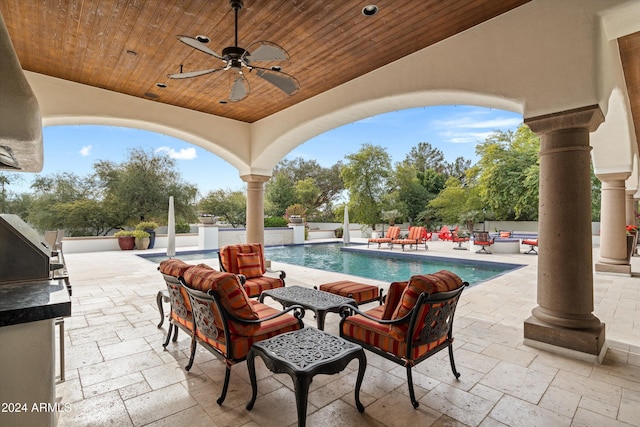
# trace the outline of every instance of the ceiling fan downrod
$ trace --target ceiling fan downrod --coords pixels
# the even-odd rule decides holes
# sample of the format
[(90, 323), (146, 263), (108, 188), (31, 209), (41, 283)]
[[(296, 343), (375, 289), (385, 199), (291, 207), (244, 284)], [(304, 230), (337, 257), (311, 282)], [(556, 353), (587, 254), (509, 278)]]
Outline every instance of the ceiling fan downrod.
[(243, 6), (243, 4), (241, 0), (230, 0), (230, 4), (235, 13), (235, 47), (238, 47), (238, 12)]

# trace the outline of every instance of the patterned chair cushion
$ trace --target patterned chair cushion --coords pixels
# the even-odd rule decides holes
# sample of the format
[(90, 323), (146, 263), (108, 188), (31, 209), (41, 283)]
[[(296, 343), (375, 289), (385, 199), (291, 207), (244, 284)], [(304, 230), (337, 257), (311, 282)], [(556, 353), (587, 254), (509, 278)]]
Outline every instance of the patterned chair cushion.
[(381, 318), (384, 320), (390, 320), (392, 317), (401, 298), (403, 293), (409, 282), (405, 281), (403, 282), (392, 282), (387, 293), (384, 306), (384, 311)]
[(246, 292), (249, 297), (256, 297), (260, 295), (263, 290), (269, 290), (277, 288), (284, 286), (283, 280), (276, 277), (260, 276), (260, 277), (249, 279), (248, 278), (244, 284), (244, 287)]
[(237, 261), (239, 274), (244, 275), (247, 279), (260, 277), (263, 275), (262, 266), (262, 261), (260, 257), (260, 254), (256, 252), (250, 253), (237, 253)]
[(340, 281), (323, 284), (319, 286), (319, 290), (331, 293), (345, 297), (349, 297), (354, 299), (359, 304), (365, 303), (379, 299), (380, 290), (377, 286), (345, 280), (344, 281)]
[[(408, 346), (407, 340), (403, 339), (399, 339), (390, 333), (389, 325), (384, 325), (359, 315), (348, 317), (342, 324), (342, 335), (352, 337), (360, 341), (388, 352), (403, 357), (408, 356), (409, 361), (417, 359), (446, 340), (446, 337), (435, 342), (414, 347), (409, 355), (406, 354)], [(365, 312), (369, 315), (377, 319), (381, 319), (384, 311), (384, 306), (379, 306)]]
[[(403, 292), (399, 303), (391, 319), (398, 319), (404, 317), (415, 305), (420, 294), (423, 292), (430, 294), (453, 290), (462, 286), (462, 279), (452, 272), (444, 270), (428, 275), (420, 275), (412, 276), (407, 287)], [(408, 322), (400, 325), (392, 325), (389, 331), (391, 335), (400, 340), (405, 338), (408, 328)], [(426, 316), (426, 309), (424, 313), (420, 313), (419, 321)]]
[[(185, 281), (191, 288), (205, 292), (211, 289), (215, 291), (220, 298), (223, 306), (230, 314), (239, 319), (252, 320), (257, 320), (258, 316), (251, 304), (248, 296), (236, 275), (231, 273), (219, 272), (210, 268), (206, 268), (195, 266), (184, 272), (183, 276)], [(231, 321), (229, 327), (232, 332), (241, 335), (252, 335), (261, 327), (257, 323), (249, 325)], [(221, 318), (213, 320), (218, 324), (221, 330)]]
[(237, 253), (258, 253), (260, 257), (260, 266), (261, 272), (263, 275), (266, 271), (263, 260), (264, 260), (264, 253), (262, 244), (253, 243), (251, 244), (228, 245), (220, 248), (219, 254), (224, 270), (231, 273), (237, 274), (241, 274), (239, 270)]
[[(261, 322), (254, 334), (249, 336), (233, 335), (230, 338), (232, 342), (231, 348), (227, 348), (227, 344), (222, 330), (217, 330), (217, 337), (207, 336), (203, 331), (197, 330), (198, 337), (221, 352), (234, 360), (226, 360), (227, 364), (232, 365), (236, 361), (243, 360), (246, 356), (253, 343), (267, 339), (280, 334), (300, 329), (299, 321), (291, 315), (286, 314), (276, 318)], [(261, 319), (278, 313), (279, 311), (267, 305), (252, 300), (251, 305)]]
[(167, 260), (163, 260), (159, 265), (159, 271), (164, 274), (172, 276), (177, 278), (184, 275), (184, 271), (194, 266), (192, 264), (188, 264), (181, 260), (177, 259), (169, 259)]

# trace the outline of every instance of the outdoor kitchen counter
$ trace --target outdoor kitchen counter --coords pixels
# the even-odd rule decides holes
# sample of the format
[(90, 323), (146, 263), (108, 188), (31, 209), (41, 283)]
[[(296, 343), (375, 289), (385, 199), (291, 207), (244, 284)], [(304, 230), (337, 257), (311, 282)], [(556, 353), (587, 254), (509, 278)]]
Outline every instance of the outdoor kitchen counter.
[(71, 300), (63, 279), (57, 280), (40, 280), (0, 285), (0, 327), (63, 317), (69, 317), (71, 313)]

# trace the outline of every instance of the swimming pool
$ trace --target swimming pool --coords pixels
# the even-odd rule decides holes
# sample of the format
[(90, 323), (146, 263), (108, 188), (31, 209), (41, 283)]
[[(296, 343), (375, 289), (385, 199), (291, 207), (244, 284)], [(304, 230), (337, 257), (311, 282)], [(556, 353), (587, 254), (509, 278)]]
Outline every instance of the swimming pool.
[[(303, 245), (275, 246), (265, 248), (265, 257), (269, 260), (327, 271), (342, 273), (388, 282), (407, 280), (411, 275), (432, 273), (443, 269), (450, 270), (472, 285), (477, 284), (523, 266), (519, 264), (515, 264), (455, 259), (443, 257), (419, 255), (406, 252), (376, 251), (358, 251), (357, 245), (345, 247), (341, 244), (307, 244)], [(213, 258), (217, 258), (217, 250), (193, 251), (178, 253), (176, 257), (186, 261)], [(143, 258), (156, 262), (166, 259), (165, 255), (156, 254), (152, 255), (140, 254)]]

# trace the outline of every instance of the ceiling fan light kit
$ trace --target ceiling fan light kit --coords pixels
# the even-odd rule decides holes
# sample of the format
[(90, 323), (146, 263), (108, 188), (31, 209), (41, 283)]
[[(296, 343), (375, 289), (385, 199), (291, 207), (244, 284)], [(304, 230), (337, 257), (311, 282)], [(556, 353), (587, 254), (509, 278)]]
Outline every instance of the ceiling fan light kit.
[(254, 62), (269, 61), (284, 61), (289, 59), (287, 52), (277, 44), (267, 41), (259, 41), (251, 44), (247, 50), (238, 46), (238, 12), (244, 4), (239, 0), (230, 0), (230, 4), (235, 13), (235, 45), (223, 48), (221, 56), (203, 43), (209, 43), (209, 38), (202, 35), (194, 37), (183, 35), (177, 35), (178, 40), (189, 46), (220, 60), (224, 63), (223, 67), (187, 72), (183, 72), (181, 65), (180, 73), (167, 75), (172, 79), (184, 79), (202, 76), (220, 71), (230, 71), (233, 75), (228, 101), (235, 102), (242, 100), (250, 93), (250, 86), (243, 69), (256, 70), (256, 75), (289, 95), (297, 93), (300, 87), (296, 78), (281, 71), (281, 66), (272, 66), (268, 68), (256, 66)]

